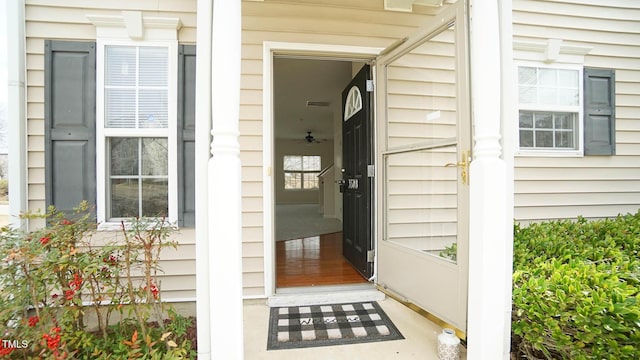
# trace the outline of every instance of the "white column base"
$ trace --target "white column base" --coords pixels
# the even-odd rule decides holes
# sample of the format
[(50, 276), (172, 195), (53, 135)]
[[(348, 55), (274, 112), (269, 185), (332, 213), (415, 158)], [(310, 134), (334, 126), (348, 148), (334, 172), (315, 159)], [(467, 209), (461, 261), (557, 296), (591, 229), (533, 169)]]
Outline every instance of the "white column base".
[(468, 359), (505, 359), (503, 352), (504, 339), (511, 337), (504, 323), (511, 320), (505, 318), (505, 293), (511, 287), (511, 283), (506, 283), (504, 259), (508, 254), (504, 228), (510, 225), (506, 223), (505, 194), (505, 166), (503, 160), (496, 158), (473, 160), (470, 169), (470, 229), (469, 262), (468, 325), (467, 329), (468, 345)]

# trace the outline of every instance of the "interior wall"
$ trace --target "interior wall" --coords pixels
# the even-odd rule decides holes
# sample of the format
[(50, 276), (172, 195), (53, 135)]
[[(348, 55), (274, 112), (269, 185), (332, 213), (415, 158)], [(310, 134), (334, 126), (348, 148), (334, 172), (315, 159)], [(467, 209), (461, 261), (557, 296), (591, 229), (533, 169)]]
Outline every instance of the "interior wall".
[(275, 171), (274, 175), (275, 185), (275, 196), (276, 204), (319, 204), (319, 189), (309, 190), (284, 190), (284, 174), (283, 157), (286, 155), (317, 155), (321, 156), (321, 168), (324, 169), (333, 163), (333, 155), (334, 145), (332, 140), (328, 140), (317, 143), (308, 143), (302, 140), (281, 140), (275, 139)]

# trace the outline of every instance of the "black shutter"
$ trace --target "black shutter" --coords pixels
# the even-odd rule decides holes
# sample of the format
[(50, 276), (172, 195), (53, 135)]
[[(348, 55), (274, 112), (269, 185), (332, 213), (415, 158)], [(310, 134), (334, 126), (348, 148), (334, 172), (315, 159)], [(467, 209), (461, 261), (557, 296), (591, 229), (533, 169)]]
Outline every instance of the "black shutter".
[(178, 226), (195, 227), (195, 117), (196, 45), (180, 45), (178, 67), (178, 113), (177, 117), (178, 133)]
[(615, 155), (615, 74), (613, 70), (609, 69), (603, 69), (585, 68), (584, 71), (584, 138), (584, 151), (585, 155)]
[(96, 100), (96, 63), (95, 42), (52, 41), (48, 39), (45, 44), (45, 193), (47, 206), (53, 205), (59, 210), (71, 215), (74, 208), (83, 200), (88, 201), (95, 217), (96, 191), (95, 140)]

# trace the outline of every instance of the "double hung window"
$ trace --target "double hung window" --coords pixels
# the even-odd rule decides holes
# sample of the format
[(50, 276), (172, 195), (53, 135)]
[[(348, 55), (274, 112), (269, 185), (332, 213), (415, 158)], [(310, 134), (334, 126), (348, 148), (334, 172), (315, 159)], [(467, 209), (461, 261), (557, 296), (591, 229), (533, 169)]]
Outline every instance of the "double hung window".
[[(102, 168), (104, 175), (98, 178), (98, 218), (108, 222), (134, 217), (165, 217), (171, 220), (175, 217), (176, 170), (175, 161), (175, 115), (176, 111), (175, 76), (175, 46), (159, 44), (103, 44), (103, 65), (98, 59), (98, 88), (103, 90), (102, 101), (98, 100), (98, 174)], [(105, 183), (100, 185), (101, 178)]]
[(580, 149), (580, 121), (582, 110), (582, 93), (581, 89), (582, 79), (581, 72), (575, 68), (556, 68), (525, 66), (519, 66), (518, 71), (519, 113), (519, 142), (521, 150), (562, 150), (576, 151)]

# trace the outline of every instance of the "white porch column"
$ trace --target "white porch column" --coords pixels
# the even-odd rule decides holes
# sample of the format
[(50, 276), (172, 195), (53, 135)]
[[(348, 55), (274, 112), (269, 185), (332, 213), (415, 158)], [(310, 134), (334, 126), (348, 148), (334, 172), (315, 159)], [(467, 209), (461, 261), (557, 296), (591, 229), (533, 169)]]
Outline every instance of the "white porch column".
[(507, 210), (507, 194), (512, 188), (507, 185), (506, 168), (500, 143), (502, 107), (501, 58), (499, 0), (474, 0), (470, 6), (470, 44), (472, 113), (474, 124), (474, 158), (470, 166), (470, 227), (468, 317), (467, 337), (468, 341), (468, 360), (481, 359), (485, 360), (509, 359), (508, 337), (510, 337), (506, 308), (510, 306), (507, 302), (511, 289), (510, 277), (505, 275), (506, 263), (512, 257), (510, 240), (506, 228), (512, 226), (511, 212)]
[(209, 255), (211, 331), (211, 359), (243, 359), (242, 249), (241, 226), (241, 165), (239, 155), (239, 121), (241, 46), (241, 2), (236, 0), (215, 1), (213, 3), (212, 70), (211, 77), (212, 95), (212, 132), (213, 140), (211, 144), (212, 157), (208, 163), (209, 213)]
[(196, 297), (197, 327), (198, 360), (211, 360), (211, 350), (210, 291), (209, 284), (210, 278), (209, 253), (208, 178), (208, 164), (210, 157), (211, 136), (211, 65), (213, 6), (212, 0), (198, 0), (197, 4), (196, 67), (196, 98), (195, 105), (196, 109), (195, 154), (195, 186), (197, 190), (195, 218), (196, 228)]
[(7, 110), (9, 165), (8, 169), (9, 175), (10, 193), (9, 197), (10, 201), (9, 208), (12, 226), (27, 231), (28, 222), (19, 218), (20, 214), (28, 210), (27, 191), (28, 187), (27, 166), (27, 131), (25, 77), (25, 18), (24, 14), (25, 8), (24, 0), (15, 1), (7, 1), (5, 6), (6, 16), (7, 50), (7, 54), (11, 54), (7, 59), (7, 81), (8, 85), (7, 98)]

